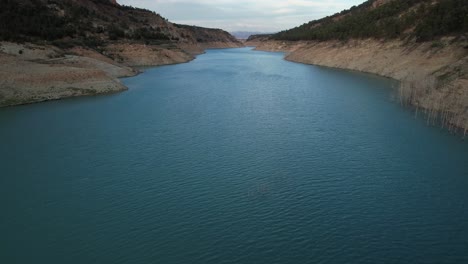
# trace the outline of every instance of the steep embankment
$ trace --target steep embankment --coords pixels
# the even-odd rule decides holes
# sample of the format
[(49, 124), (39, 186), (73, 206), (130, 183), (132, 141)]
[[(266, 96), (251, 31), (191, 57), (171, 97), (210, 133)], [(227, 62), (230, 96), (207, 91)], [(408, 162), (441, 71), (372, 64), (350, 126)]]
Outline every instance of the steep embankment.
[(127, 89), (117, 78), (137, 74), (134, 70), (128, 67), (118, 64), (94, 51), (86, 50), (87, 56), (81, 56), (66, 54), (61, 50), (55, 47), (30, 44), (21, 44), (2, 42), (0, 46), (0, 106), (5, 106), (44, 101), (69, 97), (107, 93), (122, 91)]
[[(288, 52), (285, 59), (296, 62), (368, 72), (400, 80), (401, 84), (398, 91), (399, 99), (404, 104), (408, 104), (427, 113), (428, 121), (435, 123), (439, 121), (450, 129), (468, 131), (468, 38), (464, 36), (463, 14), (468, 14), (464, 9), (453, 10), (460, 1), (454, 0), (433, 1), (430, 5), (417, 0), (407, 1), (394, 0), (384, 1), (375, 0), (366, 2), (362, 5), (318, 21), (314, 21), (294, 29), (269, 36), (254, 36), (247, 41), (246, 45), (255, 46), (259, 50)], [(427, 29), (426, 25), (431, 25), (440, 18), (445, 21)], [(421, 17), (424, 13), (433, 15), (427, 19)], [(384, 38), (390, 32), (394, 32), (396, 27), (395, 35)], [(364, 26), (372, 21), (369, 27)], [(452, 23), (455, 16), (456, 23)]]
[(171, 23), (156, 13), (147, 10), (118, 5), (114, 0), (5, 0), (0, 11), (0, 46), (0, 106), (6, 106), (36, 102), (74, 96), (91, 95), (121, 91), (126, 89), (117, 78), (135, 75), (139, 72), (131, 67), (137, 66), (154, 66), (187, 62), (194, 59), (197, 54), (203, 53), (206, 48), (218, 48), (239, 47), (243, 45), (228, 33), (222, 30), (179, 25)]
[(372, 73), (400, 80), (406, 80), (415, 77), (443, 74), (446, 67), (459, 65), (459, 70), (457, 76), (463, 80), (466, 66), (462, 63), (467, 60), (468, 52), (467, 46), (468, 42), (457, 42), (449, 44), (450, 40), (445, 40), (443, 46), (435, 46), (431, 43), (426, 42), (420, 43), (406, 43), (398, 40), (390, 41), (381, 41), (373, 39), (368, 39), (364, 40), (353, 40), (345, 42), (335, 41), (314, 42), (310, 41), (299, 42), (269, 41), (258, 43), (247, 42), (248, 45), (255, 46), (257, 50), (286, 52), (286, 59), (292, 61), (309, 64), (313, 64)]

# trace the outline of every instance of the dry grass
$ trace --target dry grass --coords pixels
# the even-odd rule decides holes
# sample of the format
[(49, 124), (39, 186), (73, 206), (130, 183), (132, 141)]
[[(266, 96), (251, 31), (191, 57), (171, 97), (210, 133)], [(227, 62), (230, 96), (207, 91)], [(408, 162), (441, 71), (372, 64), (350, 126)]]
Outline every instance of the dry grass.
[(398, 91), (398, 97), (401, 105), (414, 107), (416, 116), (422, 112), (429, 125), (439, 125), (454, 133), (462, 133), (464, 138), (468, 132), (468, 90), (461, 85), (443, 82), (433, 76), (413, 76), (401, 82)]

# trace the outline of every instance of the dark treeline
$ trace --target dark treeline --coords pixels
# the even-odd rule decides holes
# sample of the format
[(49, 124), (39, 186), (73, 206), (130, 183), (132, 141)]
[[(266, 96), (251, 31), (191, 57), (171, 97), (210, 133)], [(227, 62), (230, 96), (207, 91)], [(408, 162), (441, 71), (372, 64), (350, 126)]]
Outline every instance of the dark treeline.
[(139, 17), (138, 12), (154, 13), (146, 10), (131, 7), (114, 5), (107, 0), (93, 0), (89, 1), (108, 11), (100, 12), (82, 5), (76, 4), (72, 1), (56, 0), (2, 0), (2, 5), (0, 9), (0, 40), (13, 41), (50, 41), (58, 43), (64, 39), (73, 39), (73, 41), (81, 41), (81, 45), (96, 46), (107, 40), (127, 39), (147, 41), (165, 41), (171, 39), (159, 27), (152, 27)]
[(282, 40), (330, 40), (334, 39), (345, 40), (353, 38), (382, 38), (387, 39), (412, 37), (419, 41), (427, 41), (443, 35), (455, 34), (468, 32), (468, 7), (467, 0), (440, 0), (433, 5), (432, 1), (420, 0), (395, 0), (372, 9), (372, 6), (375, 0), (370, 0), (358, 6), (355, 6), (350, 9), (322, 19), (309, 22), (298, 27), (278, 33), (272, 36), (273, 39)]
[[(0, 38), (3, 40), (27, 40), (30, 38), (39, 38), (47, 40), (52, 40), (74, 35), (77, 30), (76, 26), (69, 26), (75, 20), (72, 16), (61, 17), (52, 13), (47, 6), (43, 5), (39, 0), (32, 0), (21, 2), (14, 0), (3, 0), (0, 10)], [(77, 10), (72, 14), (82, 12), (85, 14), (84, 10)]]

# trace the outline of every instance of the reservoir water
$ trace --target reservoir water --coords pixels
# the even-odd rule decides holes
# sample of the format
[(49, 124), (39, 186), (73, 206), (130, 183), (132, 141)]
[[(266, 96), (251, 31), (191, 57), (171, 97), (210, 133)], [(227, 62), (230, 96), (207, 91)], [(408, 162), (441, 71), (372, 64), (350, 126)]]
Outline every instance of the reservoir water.
[(123, 80), (130, 91), (112, 95), (71, 99), (0, 109), (0, 263), (150, 263), (175, 264), (266, 263), (468, 263), (468, 142), (437, 127), (431, 127), (392, 99), (394, 81), (374, 76), (283, 61), (281, 53), (268, 53), (243, 49), (210, 50), (190, 63), (148, 69), (141, 75)]

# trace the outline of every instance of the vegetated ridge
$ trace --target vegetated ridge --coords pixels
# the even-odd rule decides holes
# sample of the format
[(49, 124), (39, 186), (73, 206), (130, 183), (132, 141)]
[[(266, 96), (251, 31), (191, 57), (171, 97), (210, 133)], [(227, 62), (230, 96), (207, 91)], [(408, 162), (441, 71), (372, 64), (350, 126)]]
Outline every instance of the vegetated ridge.
[(468, 130), (468, 5), (466, 0), (369, 0), (362, 4), (325, 18), (309, 22), (295, 28), (270, 35), (255, 35), (250, 37), (246, 44), (255, 46), (259, 49), (273, 51), (288, 51), (286, 59), (299, 62), (369, 72), (397, 79), (401, 81), (396, 98), (403, 104), (413, 106), (417, 114), (424, 112), (429, 123), (444, 126), (453, 131), (461, 131), (466, 134)]
[(441, 0), (437, 1), (417, 0), (372, 0), (325, 18), (313, 21), (292, 29), (280, 32), (278, 34), (272, 35), (272, 39), (281, 40), (333, 40), (337, 39), (344, 40), (360, 38), (398, 39), (413, 38), (419, 41), (426, 41), (450, 34), (458, 34), (468, 32), (468, 5), (466, 0)]
[(220, 29), (213, 29), (173, 24), (155, 12), (143, 9), (120, 5), (114, 0), (3, 0), (0, 12), (0, 106), (14, 105), (68, 97), (120, 91), (126, 89), (117, 78), (138, 74), (133, 66), (151, 66), (187, 62), (208, 48), (238, 47), (243, 45), (228, 33)]

